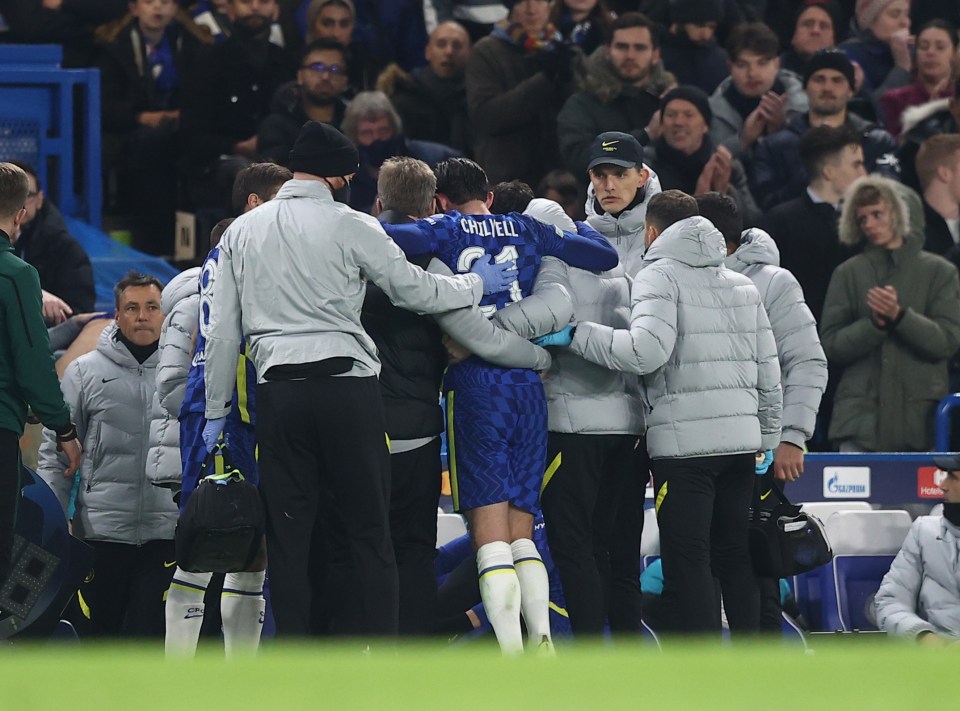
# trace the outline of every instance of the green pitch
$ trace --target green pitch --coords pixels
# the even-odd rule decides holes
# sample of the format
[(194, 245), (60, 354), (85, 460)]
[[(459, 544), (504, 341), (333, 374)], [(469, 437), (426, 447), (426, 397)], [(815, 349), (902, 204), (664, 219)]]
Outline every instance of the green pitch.
[(504, 660), (488, 645), (452, 649), (439, 646), (376, 648), (364, 654), (359, 645), (284, 647), (275, 645), (264, 649), (257, 658), (227, 663), (213, 651), (204, 651), (193, 661), (166, 662), (159, 649), (119, 645), (63, 648), (13, 646), (0, 648), (0, 708), (4, 711), (103, 711), (122, 710), (285, 711), (296, 709), (431, 709), (505, 711), (513, 709), (603, 711), (614, 709), (757, 709), (784, 710), (933, 708), (954, 697), (960, 650), (930, 651), (882, 639), (851, 639), (822, 642), (812, 654), (774, 644), (737, 649), (690, 645), (670, 648), (661, 653), (647, 646), (629, 651), (595, 647), (560, 650), (556, 659), (527, 658)]

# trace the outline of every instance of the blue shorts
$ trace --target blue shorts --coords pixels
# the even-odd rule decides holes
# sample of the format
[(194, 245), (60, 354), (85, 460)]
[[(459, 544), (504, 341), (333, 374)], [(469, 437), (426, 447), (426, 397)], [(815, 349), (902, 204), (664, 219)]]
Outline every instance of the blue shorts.
[[(202, 431), (206, 421), (202, 413), (190, 413), (180, 418), (180, 446), (182, 469), (182, 487), (179, 507), (182, 514), (190, 496), (199, 483), (201, 477), (210, 475), (213, 471), (203, 471), (203, 465), (208, 455), (202, 436)], [(253, 425), (241, 422), (233, 422), (229, 416), (224, 432), (228, 455), (233, 466), (237, 468), (247, 480), (255, 485), (259, 485), (259, 474), (256, 453), (256, 444), (255, 429)]]
[(454, 507), (458, 512), (504, 502), (535, 515), (539, 510), (539, 496), (547, 455), (547, 408), (542, 384), (536, 383), (476, 386), (450, 390), (446, 394), (449, 467)]

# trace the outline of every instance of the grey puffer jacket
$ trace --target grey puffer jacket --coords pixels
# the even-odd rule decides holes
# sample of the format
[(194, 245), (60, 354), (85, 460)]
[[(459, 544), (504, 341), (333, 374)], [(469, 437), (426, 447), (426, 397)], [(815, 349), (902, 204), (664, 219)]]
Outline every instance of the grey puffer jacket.
[(779, 251), (771, 236), (762, 230), (753, 227), (743, 233), (740, 247), (724, 261), (727, 267), (749, 277), (757, 287), (769, 319), (776, 343), (781, 373), (781, 384), (783, 393), (782, 430), (781, 440), (803, 448), (813, 434), (821, 399), (827, 383), (827, 362), (817, 332), (817, 324), (804, 299), (802, 289), (794, 276), (787, 270), (779, 267)]
[(629, 279), (634, 278), (641, 265), (645, 248), (645, 221), (647, 205), (653, 196), (661, 192), (660, 180), (654, 170), (644, 163), (643, 167), (649, 171), (650, 175), (644, 187), (645, 193), (640, 203), (622, 212), (616, 217), (599, 209), (596, 199), (596, 194), (592, 184), (588, 188), (585, 209), (588, 224), (603, 235), (616, 249), (620, 256), (620, 265)]
[[(724, 79), (711, 96), (709, 102), (713, 117), (710, 127), (710, 135), (716, 146), (722, 145), (728, 148), (735, 158), (741, 158), (743, 153), (741, 148), (739, 134), (745, 120), (724, 95), (732, 82), (732, 77)], [(789, 70), (781, 70), (778, 74), (778, 78), (783, 84), (787, 98), (786, 111), (788, 120), (794, 115), (806, 113), (809, 109), (808, 100), (801, 78)]]
[[(565, 349), (554, 349), (552, 366), (543, 384), (547, 398), (549, 431), (576, 434), (621, 434), (642, 435), (644, 431), (644, 406), (639, 390), (639, 380), (635, 375), (605, 368), (586, 360)], [(532, 315), (552, 301), (561, 303), (564, 297), (571, 298), (574, 312), (579, 319), (588, 320), (619, 328), (628, 328), (630, 307), (629, 282), (621, 265), (612, 270), (596, 273), (570, 267), (561, 261), (552, 258), (542, 260), (532, 295), (498, 312), (495, 318), (503, 327), (528, 338), (539, 335), (529, 325), (541, 320)], [(573, 226), (558, 204), (539, 198), (532, 201), (524, 213), (565, 230)], [(627, 246), (642, 251), (644, 247), (642, 238), (621, 241), (618, 250), (623, 261)]]
[[(155, 390), (155, 379), (158, 354), (154, 353), (141, 365), (116, 337), (117, 327), (113, 323), (102, 332), (95, 350), (80, 357), (68, 366), (60, 386), (71, 412), (84, 450), (72, 532), (82, 539), (140, 545), (151, 540), (173, 540), (178, 513), (169, 492), (150, 485), (145, 474), (150, 410)], [(39, 456), (38, 473), (56, 494), (66, 513), (74, 481), (63, 476), (67, 458), (57, 451), (53, 430), (45, 430)]]
[(669, 226), (648, 249), (642, 267), (633, 284), (630, 330), (586, 322), (578, 323), (571, 351), (606, 367), (640, 374), (650, 413), (647, 418), (647, 447), (652, 458), (682, 458), (745, 453), (774, 448), (779, 442), (782, 398), (775, 341), (758, 291), (750, 279), (722, 266), (726, 253), (724, 239), (707, 219), (693, 216)]
[(925, 631), (960, 640), (960, 544), (960, 529), (941, 516), (926, 516), (916, 519), (901, 549), (884, 578), (875, 598), (878, 627), (891, 635), (913, 637)]
[(179, 426), (178, 416), (183, 399), (192, 356), (193, 334), (198, 325), (199, 302), (198, 280), (201, 268), (195, 267), (182, 272), (170, 281), (162, 291), (161, 304), (165, 317), (161, 332), (156, 379), (156, 393), (153, 399), (149, 435), (149, 447), (146, 465), (146, 476), (154, 485), (179, 488), (182, 473), (181, 468)]

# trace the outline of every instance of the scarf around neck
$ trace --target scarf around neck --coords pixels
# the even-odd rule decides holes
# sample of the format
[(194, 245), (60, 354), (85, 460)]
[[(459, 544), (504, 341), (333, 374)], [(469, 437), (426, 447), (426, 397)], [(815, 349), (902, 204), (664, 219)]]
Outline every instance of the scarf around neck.
[(507, 20), (502, 20), (494, 27), (493, 36), (519, 47), (526, 54), (531, 54), (535, 52), (552, 48), (553, 44), (559, 40), (559, 36), (553, 24), (549, 22), (541, 33), (533, 35), (524, 31), (519, 23), (511, 23)]

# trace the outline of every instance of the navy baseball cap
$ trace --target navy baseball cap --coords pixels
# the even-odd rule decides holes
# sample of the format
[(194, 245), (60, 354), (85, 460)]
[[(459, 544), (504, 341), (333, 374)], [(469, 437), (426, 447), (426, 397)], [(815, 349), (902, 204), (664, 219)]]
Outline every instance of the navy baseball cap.
[(637, 167), (642, 164), (643, 150), (638, 140), (632, 135), (621, 132), (605, 132), (596, 137), (590, 147), (590, 161), (587, 167), (588, 171), (598, 165), (603, 164), (610, 164), (626, 168)]
[(946, 453), (939, 456), (934, 456), (933, 461), (934, 465), (944, 471), (956, 471), (960, 470), (960, 453)]

